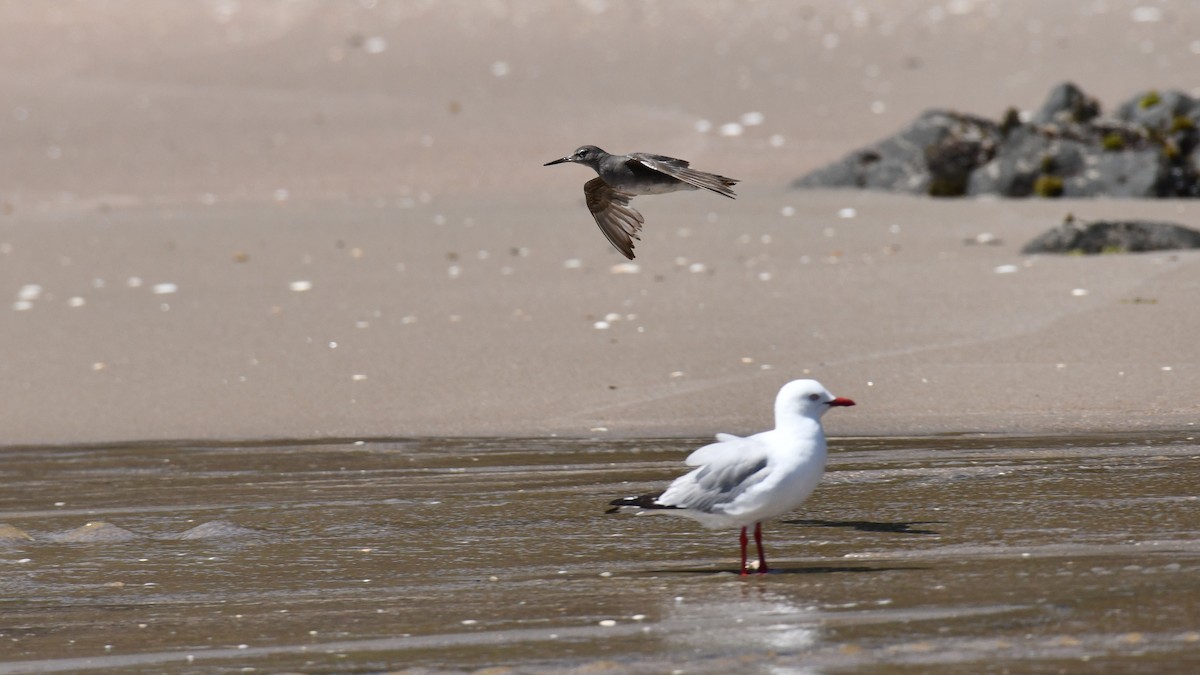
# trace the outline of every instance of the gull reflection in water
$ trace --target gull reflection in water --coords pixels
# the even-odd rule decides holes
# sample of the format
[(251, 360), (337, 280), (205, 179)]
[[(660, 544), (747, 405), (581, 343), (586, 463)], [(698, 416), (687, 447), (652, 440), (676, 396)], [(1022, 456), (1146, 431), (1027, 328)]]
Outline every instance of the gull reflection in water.
[[(782, 655), (809, 650), (819, 641), (819, 622), (821, 615), (816, 606), (799, 606), (786, 596), (762, 589), (739, 588), (730, 593), (713, 592), (701, 597), (674, 597), (662, 615), (671, 628), (667, 633), (671, 641), (680, 641), (699, 654), (730, 655), (767, 651)], [(784, 670), (779, 673), (802, 671)]]

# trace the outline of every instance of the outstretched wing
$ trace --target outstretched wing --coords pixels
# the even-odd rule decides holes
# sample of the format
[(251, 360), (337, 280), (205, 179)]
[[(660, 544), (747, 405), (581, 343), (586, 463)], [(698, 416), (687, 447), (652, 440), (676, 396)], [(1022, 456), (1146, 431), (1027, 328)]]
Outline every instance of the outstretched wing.
[(740, 181), (719, 175), (691, 169), (687, 161), (660, 155), (644, 153), (632, 153), (628, 156), (644, 166), (689, 184), (695, 187), (709, 190), (726, 197), (735, 198), (735, 194), (731, 188)]
[(672, 167), (674, 169), (685, 169), (691, 165), (688, 161), (667, 156), (649, 153), (641, 153), (635, 152), (628, 156), (644, 163), (651, 167), (661, 171), (662, 170), (653, 164), (659, 164)]
[(629, 259), (634, 259), (633, 240), (640, 240), (639, 233), (644, 222), (642, 215), (628, 205), (633, 195), (614, 189), (602, 179), (596, 178), (587, 182), (584, 187), (586, 204), (600, 229), (613, 246)]

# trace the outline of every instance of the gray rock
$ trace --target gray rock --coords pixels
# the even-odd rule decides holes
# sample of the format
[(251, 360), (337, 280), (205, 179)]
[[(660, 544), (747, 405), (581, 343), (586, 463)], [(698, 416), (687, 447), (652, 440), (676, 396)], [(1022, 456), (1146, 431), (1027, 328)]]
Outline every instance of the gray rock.
[(987, 157), (987, 149), (999, 136), (997, 125), (984, 119), (944, 110), (932, 110), (926, 112), (902, 131), (875, 144), (852, 153), (841, 160), (798, 179), (791, 186), (795, 188), (824, 187), (860, 188), (921, 194), (929, 193), (933, 178), (927, 161), (929, 151), (961, 149), (964, 160), (949, 160), (945, 165), (961, 164), (956, 170), (967, 174), (982, 162), (974, 157)]
[(1100, 114), (1100, 105), (1095, 99), (1088, 96), (1073, 83), (1066, 82), (1054, 87), (1043, 106), (1032, 116), (1031, 122), (1036, 125), (1045, 125), (1053, 123), (1080, 123), (1089, 121)]
[(1072, 83), (1059, 84), (1027, 125), (1010, 109), (1001, 123), (946, 110), (929, 110), (902, 131), (792, 182), (794, 188), (832, 187), (870, 189), (939, 196), (994, 195), (1009, 197), (1200, 197), (1200, 102), (1179, 91), (1137, 97), (1121, 105), (1114, 120), (1101, 118), (1099, 104)]
[(1161, 178), (1159, 195), (1200, 198), (1200, 145), (1195, 150), (1185, 162), (1164, 166), (1164, 172)]
[(1200, 231), (1171, 223), (1135, 220), (1129, 221), (1082, 221), (1068, 216), (1064, 223), (1029, 242), (1022, 250), (1022, 254), (1049, 253), (1078, 253), (1089, 254), (1138, 252), (1200, 248)]
[(1152, 90), (1139, 94), (1118, 106), (1115, 113), (1117, 119), (1150, 129), (1167, 130), (1172, 127), (1177, 117), (1189, 118), (1194, 122), (1200, 122), (1200, 102), (1181, 91), (1172, 90), (1161, 93)]
[(1167, 167), (1160, 159), (1161, 152), (1152, 149), (1111, 152), (1092, 147), (1084, 149), (1084, 169), (1065, 178), (1063, 196), (1070, 197), (1105, 197), (1150, 198), (1160, 196), (1160, 189), (1166, 175)]
[(1036, 180), (1044, 171), (1043, 167), (1048, 157), (1052, 157), (1057, 151), (1056, 140), (1032, 127), (1025, 126), (1012, 131), (996, 153), (993, 159), (972, 173), (968, 182), (967, 195), (994, 194), (1009, 197), (1026, 197), (1033, 194)]

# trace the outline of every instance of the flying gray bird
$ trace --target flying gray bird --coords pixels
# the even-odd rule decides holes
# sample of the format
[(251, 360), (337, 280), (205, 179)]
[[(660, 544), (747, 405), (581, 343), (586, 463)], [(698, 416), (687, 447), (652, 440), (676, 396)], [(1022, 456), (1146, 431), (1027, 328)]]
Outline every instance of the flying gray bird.
[(601, 230), (613, 246), (629, 259), (634, 259), (633, 244), (644, 222), (643, 216), (629, 205), (633, 196), (659, 194), (682, 190), (706, 189), (731, 199), (737, 197), (731, 188), (739, 180), (691, 169), (687, 161), (660, 155), (644, 153), (613, 155), (595, 146), (587, 145), (579, 148), (571, 155), (546, 163), (544, 167), (566, 162), (583, 164), (595, 170), (600, 177), (588, 181), (584, 187), (586, 204)]

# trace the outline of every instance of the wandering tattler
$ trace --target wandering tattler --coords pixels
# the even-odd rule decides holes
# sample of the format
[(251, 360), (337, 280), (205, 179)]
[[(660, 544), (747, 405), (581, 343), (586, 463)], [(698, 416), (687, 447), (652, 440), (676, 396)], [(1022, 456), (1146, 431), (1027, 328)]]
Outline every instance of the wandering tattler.
[(578, 163), (592, 168), (600, 176), (587, 182), (584, 187), (586, 204), (601, 230), (613, 246), (629, 259), (634, 259), (633, 244), (644, 222), (643, 215), (628, 205), (634, 196), (659, 194), (681, 190), (706, 189), (730, 198), (737, 196), (731, 188), (738, 180), (689, 168), (689, 162), (666, 156), (644, 153), (613, 155), (595, 146), (581, 146), (571, 155), (546, 163), (544, 167), (566, 162)]

